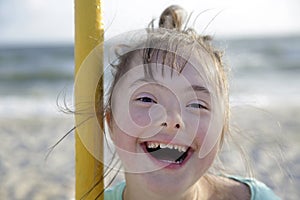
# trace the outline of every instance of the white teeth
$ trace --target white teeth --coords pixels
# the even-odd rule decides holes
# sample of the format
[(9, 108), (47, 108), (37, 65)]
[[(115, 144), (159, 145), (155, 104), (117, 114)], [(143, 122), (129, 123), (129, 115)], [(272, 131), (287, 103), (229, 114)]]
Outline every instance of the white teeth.
[(157, 148), (159, 145), (159, 143), (151, 142), (147, 142), (147, 147), (150, 148)]
[(187, 147), (183, 146), (175, 145), (171, 144), (167, 144), (154, 142), (147, 142), (147, 147), (150, 148), (156, 148), (158, 147), (163, 148), (176, 149), (180, 152), (185, 152), (187, 151)]
[(182, 146), (180, 147), (179, 147), (178, 151), (185, 152), (187, 151), (187, 148), (183, 146)]

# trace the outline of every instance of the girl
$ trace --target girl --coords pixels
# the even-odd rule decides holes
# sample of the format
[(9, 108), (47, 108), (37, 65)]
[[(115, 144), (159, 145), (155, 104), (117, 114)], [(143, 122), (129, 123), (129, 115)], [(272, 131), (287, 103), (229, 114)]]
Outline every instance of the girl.
[(159, 23), (159, 28), (153, 28), (147, 29), (146, 37), (135, 37), (136, 45), (127, 46), (126, 52), (121, 54), (116, 65), (105, 113), (110, 135), (125, 172), (125, 180), (104, 192), (105, 200), (166, 199), (202, 199), (250, 199), (254, 200), (263, 199), (279, 199), (266, 185), (257, 181), (258, 180), (231, 176), (209, 174), (208, 172), (229, 130), (228, 124), (229, 120), (228, 84), (224, 66), (223, 66), (221, 53), (212, 46), (210, 37), (198, 35), (193, 29), (182, 28), (185, 14), (184, 10), (177, 6), (171, 6), (162, 13)]

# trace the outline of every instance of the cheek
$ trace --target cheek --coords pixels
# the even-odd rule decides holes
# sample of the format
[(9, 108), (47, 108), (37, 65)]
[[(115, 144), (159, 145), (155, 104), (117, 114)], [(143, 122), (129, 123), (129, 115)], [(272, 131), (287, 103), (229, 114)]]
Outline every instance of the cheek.
[(130, 106), (129, 109), (130, 116), (133, 121), (133, 123), (142, 128), (143, 127), (149, 126), (151, 122), (151, 119), (149, 113), (149, 109), (147, 108), (139, 108), (132, 106)]
[(210, 127), (210, 117), (208, 116), (204, 116), (200, 119), (199, 126), (198, 131), (199, 131), (202, 137), (203, 137), (207, 136), (209, 127)]
[(210, 118), (208, 115), (204, 115), (202, 116), (196, 116), (198, 117), (193, 116), (193, 118), (189, 118), (189, 124), (190, 122), (188, 133), (189, 131), (189, 135), (191, 135), (195, 138), (198, 145), (201, 146), (203, 141), (205, 140), (203, 139), (207, 136), (209, 127), (210, 125)]
[(190, 140), (195, 142), (197, 146), (198, 150), (197, 152), (198, 154), (198, 158), (202, 160), (203, 159), (205, 159), (205, 162), (209, 162), (210, 159), (214, 159), (216, 153), (218, 149), (218, 147), (220, 136), (222, 132), (219, 128), (222, 124), (222, 123), (215, 119), (212, 119), (210, 114), (208, 114), (204, 113), (201, 117), (195, 118), (190, 119), (190, 125), (188, 131), (190, 138), (191, 136)]
[(131, 152), (133, 152), (135, 148), (136, 144), (136, 142), (137, 138), (129, 135), (121, 130), (118, 126), (114, 125), (112, 129), (112, 139), (114, 143), (116, 150), (123, 150)]
[(202, 157), (198, 157), (199, 161), (200, 162), (198, 166), (202, 169), (201, 170), (207, 171), (212, 165), (216, 157), (218, 150), (217, 144), (216, 146), (214, 146), (211, 150), (206, 156), (201, 158)]
[(199, 154), (199, 158), (203, 158), (207, 156), (213, 152), (216, 152), (218, 149), (221, 136), (222, 132), (222, 129), (224, 124), (221, 119), (215, 117), (214, 119), (213, 117), (211, 118), (206, 119), (204, 125), (203, 125), (199, 127), (199, 131), (201, 139), (201, 146)]

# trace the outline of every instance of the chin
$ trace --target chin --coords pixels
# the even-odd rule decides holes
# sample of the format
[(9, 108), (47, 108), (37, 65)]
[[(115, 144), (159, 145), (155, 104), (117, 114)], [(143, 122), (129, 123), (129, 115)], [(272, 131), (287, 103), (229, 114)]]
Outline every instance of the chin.
[(185, 176), (175, 176), (171, 174), (167, 174), (169, 173), (162, 169), (155, 171), (146, 173), (138, 174), (132, 174), (133, 177), (134, 175), (135, 180), (139, 179), (139, 183), (140, 183), (144, 184), (143, 188), (145, 188), (150, 191), (149, 192), (157, 194), (157, 195), (162, 197), (166, 196), (166, 199), (172, 199), (169, 197), (173, 196), (176, 196), (181, 195), (191, 188), (198, 180), (197, 178), (195, 179), (189, 174)]

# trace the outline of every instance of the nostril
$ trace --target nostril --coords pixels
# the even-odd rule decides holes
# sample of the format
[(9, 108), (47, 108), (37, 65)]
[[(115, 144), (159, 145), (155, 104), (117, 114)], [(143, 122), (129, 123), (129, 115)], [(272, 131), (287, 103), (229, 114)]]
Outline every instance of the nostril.
[(166, 127), (167, 125), (167, 123), (165, 122), (161, 124), (161, 125)]
[[(181, 127), (180, 124), (177, 123), (177, 125), (176, 123), (174, 127), (178, 129)], [(165, 122), (164, 122), (160, 125), (166, 127), (169, 125)]]

